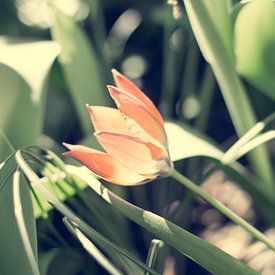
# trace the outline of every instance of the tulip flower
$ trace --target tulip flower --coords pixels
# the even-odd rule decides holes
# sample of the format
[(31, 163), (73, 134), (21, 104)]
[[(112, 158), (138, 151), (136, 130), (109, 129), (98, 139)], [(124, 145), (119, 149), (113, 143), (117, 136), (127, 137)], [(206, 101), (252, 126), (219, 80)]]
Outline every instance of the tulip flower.
[(162, 117), (153, 103), (134, 83), (116, 70), (112, 70), (116, 86), (107, 86), (110, 95), (116, 104), (117, 108), (98, 106), (92, 106), (86, 105), (88, 111), (95, 130), (94, 134), (97, 140), (105, 151), (103, 152), (80, 145), (74, 145), (63, 143), (68, 150), (64, 154), (77, 160), (97, 175), (109, 182), (120, 185), (136, 185), (144, 183), (155, 178), (169, 175), (172, 170), (173, 165), (169, 156), (167, 140)]

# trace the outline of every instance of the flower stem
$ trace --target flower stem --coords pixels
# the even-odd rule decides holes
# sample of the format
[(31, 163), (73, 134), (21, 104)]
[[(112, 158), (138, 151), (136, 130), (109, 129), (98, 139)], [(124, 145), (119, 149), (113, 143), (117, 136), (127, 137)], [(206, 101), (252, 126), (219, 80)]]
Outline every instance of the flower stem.
[(267, 246), (274, 251), (275, 251), (275, 243), (274, 243), (267, 237), (265, 235), (250, 224), (224, 205), (222, 203), (211, 196), (200, 187), (174, 169), (172, 173), (171, 172), (171, 177), (178, 181), (181, 184), (199, 196), (211, 205), (222, 213), (232, 221), (240, 226), (247, 231), (253, 236), (257, 239), (262, 242)]

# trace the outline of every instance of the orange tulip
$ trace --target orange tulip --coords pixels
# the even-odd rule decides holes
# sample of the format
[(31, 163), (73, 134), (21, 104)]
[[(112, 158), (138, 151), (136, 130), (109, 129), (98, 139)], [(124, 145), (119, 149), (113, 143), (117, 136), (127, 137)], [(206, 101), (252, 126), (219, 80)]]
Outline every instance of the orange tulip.
[(131, 81), (116, 70), (112, 70), (113, 76), (117, 87), (111, 86), (106, 86), (118, 109), (108, 107), (96, 106), (86, 106), (95, 129), (95, 136), (100, 144), (106, 152), (103, 152), (80, 145), (63, 144), (70, 150), (63, 154), (74, 158), (90, 169), (93, 172), (102, 178), (110, 182), (120, 185), (136, 185), (141, 184), (158, 177), (166, 176), (171, 172), (173, 165), (169, 157), (166, 134), (164, 129), (163, 120), (157, 109), (149, 98)]

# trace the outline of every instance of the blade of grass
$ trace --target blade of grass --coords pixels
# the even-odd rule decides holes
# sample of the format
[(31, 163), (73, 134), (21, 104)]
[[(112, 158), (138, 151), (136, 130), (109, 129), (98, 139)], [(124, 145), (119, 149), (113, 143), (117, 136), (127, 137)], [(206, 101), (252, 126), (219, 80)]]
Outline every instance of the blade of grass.
[(194, 124), (195, 128), (203, 132), (207, 129), (207, 127), (209, 116), (211, 110), (211, 106), (213, 99), (215, 88), (216, 82), (212, 70), (208, 65), (205, 69), (202, 81), (200, 87), (200, 95), (199, 99), (201, 103), (201, 109), (199, 115), (195, 120)]
[(174, 20), (171, 13), (169, 8), (169, 12), (167, 12), (168, 9), (166, 1), (163, 4), (163, 14), (164, 12), (163, 21), (163, 38), (162, 42), (163, 54), (162, 79), (160, 104), (160, 108), (164, 117), (172, 117), (174, 112), (173, 107), (173, 103), (175, 95), (173, 94), (175, 93), (174, 84), (176, 80), (175, 69), (176, 54), (173, 50), (170, 44), (170, 39), (172, 34), (175, 29), (173, 22)]
[(17, 224), (18, 229), (20, 233), (23, 246), (27, 256), (32, 272), (33, 275), (38, 275), (40, 274), (37, 263), (37, 260), (32, 248), (29, 237), (27, 229), (25, 224), (22, 206), (20, 191), (20, 173), (21, 172), (17, 171), (14, 173), (13, 180), (13, 194), (14, 208), (14, 212)]
[(250, 141), (241, 148), (239, 150), (235, 156), (233, 160), (233, 161), (238, 159), (240, 158), (255, 148), (275, 138), (275, 130), (271, 130), (271, 131), (266, 132), (256, 137), (252, 140)]
[(241, 137), (226, 151), (221, 159), (223, 163), (228, 163), (232, 162), (231, 160), (235, 158), (235, 156), (240, 149), (247, 143), (256, 136), (264, 129), (265, 125), (265, 123), (263, 122), (258, 122), (248, 131)]

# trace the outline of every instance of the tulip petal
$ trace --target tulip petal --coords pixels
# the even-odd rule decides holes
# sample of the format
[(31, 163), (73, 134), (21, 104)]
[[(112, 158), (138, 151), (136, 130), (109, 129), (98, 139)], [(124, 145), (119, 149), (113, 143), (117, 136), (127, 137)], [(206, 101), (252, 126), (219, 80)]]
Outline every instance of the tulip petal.
[(87, 104), (86, 106), (89, 113), (96, 132), (105, 130), (110, 131), (119, 132), (140, 137), (141, 138), (157, 144), (157, 146), (162, 146), (153, 138), (149, 135), (133, 120), (128, 119), (123, 116), (119, 110), (114, 108), (109, 107), (95, 106), (90, 106)]
[(138, 137), (125, 134), (117, 132), (109, 131), (100, 131), (95, 133), (96, 137), (98, 141), (107, 153), (130, 169), (141, 175), (146, 175), (146, 177), (155, 177), (159, 172), (160, 167), (158, 166), (160, 160), (167, 159), (169, 158), (166, 151), (163, 147), (158, 147), (153, 143), (143, 140)]
[(63, 143), (66, 148), (71, 150), (64, 153), (64, 155), (71, 157), (79, 161), (93, 172), (105, 180), (119, 185), (137, 185), (143, 183), (146, 179), (146, 178), (132, 171), (119, 162), (114, 159), (109, 155), (103, 152), (98, 151), (81, 145), (74, 145)]
[(115, 81), (117, 87), (128, 92), (138, 99), (145, 105), (147, 109), (159, 122), (159, 123), (163, 124), (163, 120), (162, 117), (157, 109), (151, 100), (136, 86), (133, 82), (123, 75), (116, 70), (112, 68), (113, 77)]
[(108, 107), (96, 106), (92, 106), (86, 105), (88, 111), (90, 115), (95, 131), (108, 130), (112, 131), (112, 130), (130, 134), (131, 132), (120, 112), (119, 110), (114, 108)]
[(167, 139), (163, 125), (152, 115), (140, 100), (131, 94), (124, 90), (117, 88), (113, 86), (107, 86), (110, 94), (119, 109), (126, 119), (131, 119), (135, 121), (143, 130), (155, 139), (167, 149)]

